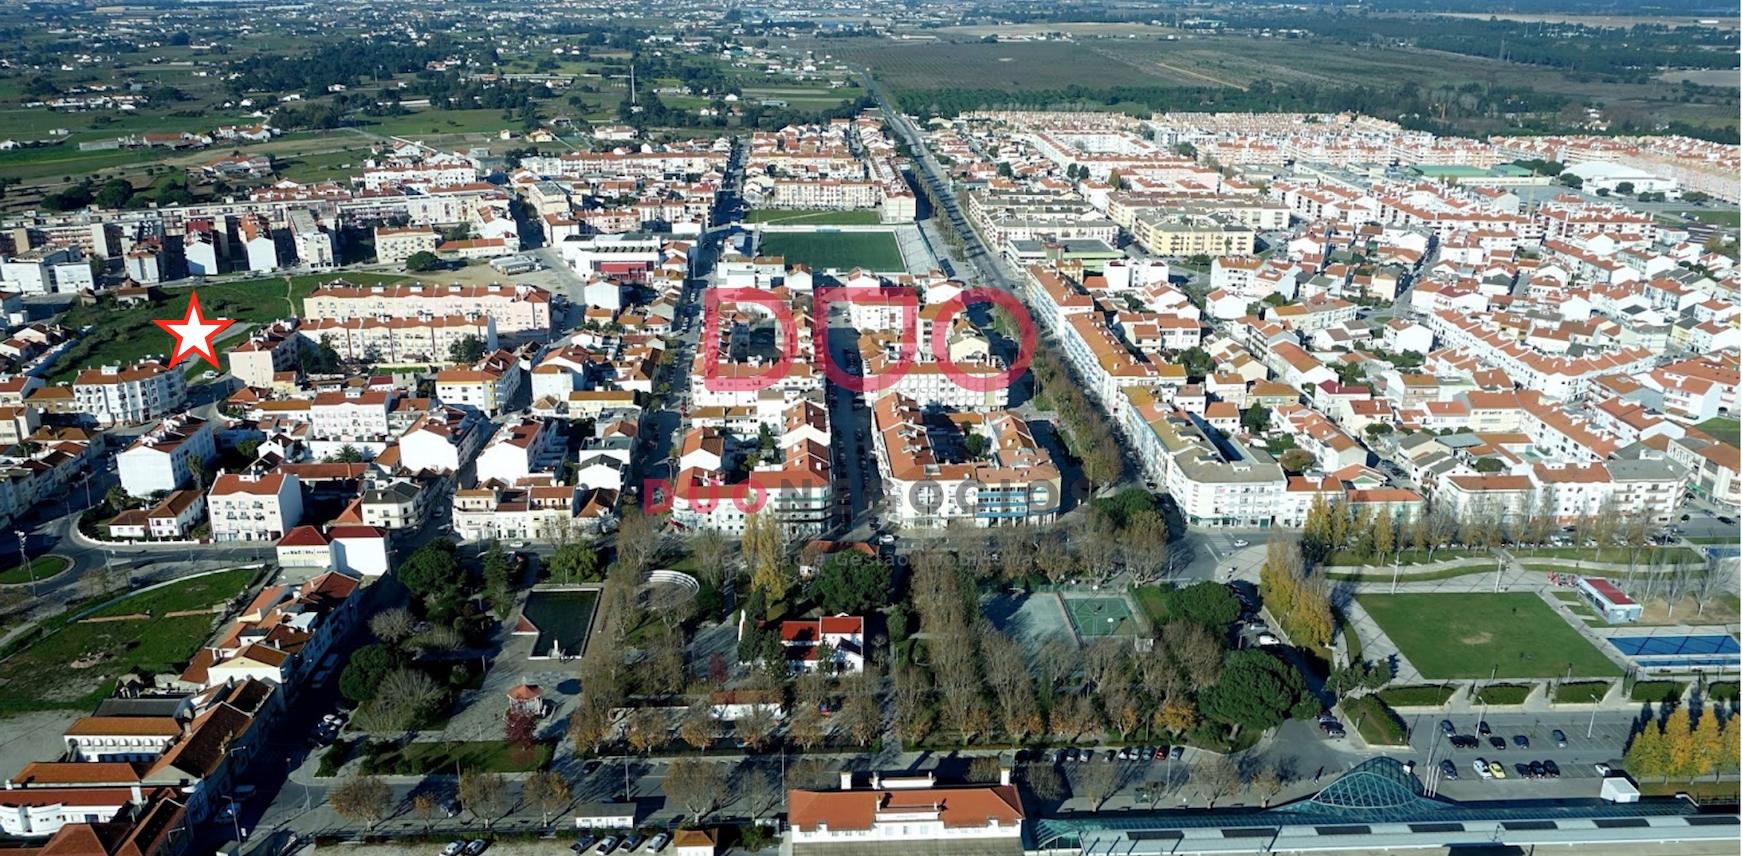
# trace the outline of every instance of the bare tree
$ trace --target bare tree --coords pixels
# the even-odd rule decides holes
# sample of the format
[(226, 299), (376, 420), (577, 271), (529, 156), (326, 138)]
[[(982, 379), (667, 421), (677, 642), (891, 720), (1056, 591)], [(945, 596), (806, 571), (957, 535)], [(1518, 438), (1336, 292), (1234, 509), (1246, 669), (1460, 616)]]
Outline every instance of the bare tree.
[(499, 773), (476, 771), (466, 771), (459, 777), (458, 796), (461, 803), (484, 823), (486, 829), (490, 828), (506, 807), (508, 790), (506, 778)]
[(894, 727), (897, 738), (910, 747), (924, 740), (931, 732), (933, 724), (930, 703), (932, 692), (925, 672), (917, 667), (909, 666), (896, 671), (893, 675), (895, 702)]
[(596, 754), (610, 733), (611, 719), (611, 708), (608, 702), (595, 696), (584, 694), (581, 701), (569, 718), (567, 726), (567, 735), (578, 751), (588, 754)]
[(1213, 808), (1217, 801), (1236, 792), (1242, 783), (1237, 763), (1231, 757), (1224, 755), (1215, 755), (1207, 761), (1197, 766), (1193, 773), (1192, 780), (1201, 786), (1208, 800), (1209, 807)]
[(1005, 766), (998, 756), (982, 755), (971, 758), (967, 771), (967, 781), (974, 782), (997, 783)]
[(784, 797), (777, 774), (766, 767), (746, 765), (740, 768), (736, 790), (742, 794), (753, 821), (759, 821), (778, 806)]
[(339, 783), (328, 792), (327, 799), (335, 812), (348, 819), (362, 821), (367, 828), (372, 828), (390, 813), (393, 803), (391, 788), (379, 776), (355, 775)]
[(668, 726), (664, 716), (657, 709), (642, 707), (632, 711), (625, 720), (624, 729), (625, 741), (636, 754), (644, 754), (667, 741)]
[(734, 721), (734, 730), (741, 741), (753, 751), (759, 750), (770, 741), (778, 724), (777, 710), (773, 704), (757, 703), (752, 705), (748, 711)]
[(372, 635), (391, 646), (397, 647), (401, 642), (411, 636), (415, 622), (409, 611), (402, 607), (395, 607), (381, 611), (370, 618), (369, 627)]
[(1045, 802), (1054, 802), (1063, 798), (1065, 793), (1064, 783), (1058, 769), (1054, 764), (1043, 762), (1029, 762), (1022, 765), (1018, 770), (1021, 782), (1025, 785), (1033, 796)]
[(522, 784), (522, 798), (540, 809), (543, 826), (550, 826), (552, 813), (567, 803), (570, 798), (570, 792), (567, 782), (560, 774), (550, 771), (535, 771)]
[(710, 701), (705, 695), (694, 699), (686, 708), (679, 722), (678, 736), (686, 743), (704, 753), (715, 733), (715, 722)]
[(717, 590), (730, 575), (733, 549), (731, 542), (715, 529), (704, 529), (689, 539), (689, 549), (695, 560), (697, 578)]
[(1278, 795), (1286, 783), (1280, 771), (1275, 766), (1266, 766), (1256, 772), (1252, 779), (1252, 786), (1262, 799), (1262, 806), (1267, 807), (1272, 798)]
[(644, 514), (637, 505), (630, 505), (625, 511), (619, 524), (616, 539), (618, 564), (637, 577), (658, 555), (661, 545), (663, 522), (661, 518)]
[(439, 808), (439, 802), (435, 794), (425, 791), (421, 791), (412, 796), (410, 803), (414, 815), (423, 822), (425, 833), (428, 834), (432, 826), (436, 813)]
[(727, 793), (728, 779), (718, 763), (695, 758), (686, 757), (673, 760), (663, 784), (663, 790), (667, 797), (683, 807), (689, 812), (692, 821), (699, 821), (718, 807), (721, 797)]
[(1078, 778), (1078, 784), (1083, 796), (1091, 800), (1094, 810), (1099, 810), (1108, 798), (1119, 789), (1122, 783), (1122, 766), (1111, 761), (1091, 761)]

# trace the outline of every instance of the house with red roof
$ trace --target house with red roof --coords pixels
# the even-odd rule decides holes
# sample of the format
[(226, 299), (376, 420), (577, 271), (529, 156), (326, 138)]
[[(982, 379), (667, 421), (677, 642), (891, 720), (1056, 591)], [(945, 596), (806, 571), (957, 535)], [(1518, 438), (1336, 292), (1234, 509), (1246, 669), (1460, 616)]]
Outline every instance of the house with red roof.
[(846, 842), (861, 847), (883, 842), (899, 842), (917, 852), (1022, 853), (1021, 830), (1025, 815), (1017, 789), (1010, 784), (1007, 770), (997, 786), (939, 786), (932, 775), (886, 779), (873, 774), (870, 788), (854, 788), (851, 772), (843, 772), (841, 790), (789, 790), (788, 795), (791, 852), (796, 856), (837, 851)]
[(843, 614), (812, 619), (784, 621), (780, 626), (780, 639), (789, 668), (796, 673), (810, 671), (829, 664), (825, 670), (837, 673), (858, 673), (864, 669), (864, 617)]

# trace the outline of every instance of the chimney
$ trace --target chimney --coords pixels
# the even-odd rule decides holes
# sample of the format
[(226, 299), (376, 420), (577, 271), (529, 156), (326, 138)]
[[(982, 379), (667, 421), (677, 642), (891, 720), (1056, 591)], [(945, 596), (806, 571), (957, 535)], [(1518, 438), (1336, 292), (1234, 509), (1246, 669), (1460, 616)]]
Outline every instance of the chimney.
[(1010, 765), (1001, 765), (999, 773), (999, 784), (1002, 786), (1011, 786), (1012, 772)]
[(846, 791), (853, 789), (853, 773), (849, 770), (842, 770), (840, 773), (840, 789)]

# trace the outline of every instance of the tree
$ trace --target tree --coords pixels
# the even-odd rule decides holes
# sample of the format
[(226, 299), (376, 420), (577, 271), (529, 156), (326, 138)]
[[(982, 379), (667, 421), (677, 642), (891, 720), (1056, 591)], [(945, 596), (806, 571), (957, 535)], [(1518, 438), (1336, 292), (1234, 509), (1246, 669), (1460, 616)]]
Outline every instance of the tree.
[(1373, 523), (1373, 545), (1375, 553), (1382, 558), (1392, 553), (1395, 546), (1395, 528), (1389, 506), (1381, 508)]
[(773, 705), (759, 703), (752, 706), (749, 711), (734, 721), (735, 732), (744, 745), (752, 751), (760, 751), (771, 739), (778, 723), (778, 719)]
[(517, 753), (529, 754), (537, 745), (536, 732), (537, 718), (522, 705), (511, 705), (508, 710), (504, 722), (504, 739)]
[(373, 644), (360, 647), (352, 654), (340, 675), (339, 686), (341, 693), (356, 704), (366, 702), (375, 697), (382, 679), (394, 666), (394, 658), (390, 651), (382, 645)]
[(371, 730), (394, 731), (412, 729), (435, 713), (446, 697), (444, 690), (428, 675), (416, 669), (401, 667), (387, 672), (380, 680), (372, 700), (358, 713), (359, 724)]
[(758, 821), (779, 806), (784, 796), (780, 782), (774, 771), (761, 766), (748, 766), (741, 769), (739, 785), (736, 790), (742, 794), (747, 805), (752, 821)]
[(751, 586), (753, 591), (762, 593), (770, 603), (784, 598), (790, 585), (780, 523), (769, 514), (758, 511), (746, 515), (740, 550), (751, 571)]
[(718, 763), (695, 758), (683, 757), (672, 761), (663, 783), (663, 790), (667, 798), (687, 809), (692, 822), (699, 822), (719, 806), (720, 798), (728, 792), (729, 781)]
[(1192, 781), (1201, 786), (1208, 800), (1208, 806), (1213, 808), (1218, 800), (1235, 792), (1241, 784), (1239, 769), (1235, 761), (1227, 755), (1214, 755), (1206, 762), (1199, 765), (1193, 774)]
[(690, 552), (695, 559), (697, 577), (704, 583), (717, 589), (728, 576), (732, 546), (722, 534), (713, 529), (703, 529), (689, 539)]
[(679, 721), (678, 732), (679, 738), (700, 752), (704, 752), (713, 738), (715, 726), (712, 711), (712, 705), (704, 694), (692, 701), (686, 708)]
[(546, 564), (553, 582), (574, 583), (594, 581), (598, 579), (599, 564), (597, 551), (589, 539), (576, 542), (566, 543), (558, 546)]
[(619, 523), (616, 539), (618, 565), (637, 577), (659, 553), (663, 521), (657, 517), (644, 514), (638, 506), (629, 505), (625, 510)]
[(1189, 702), (1182, 700), (1170, 700), (1157, 707), (1152, 715), (1152, 724), (1156, 729), (1176, 734), (1183, 734), (1195, 727), (1199, 721), (1196, 709)]
[(633, 710), (624, 721), (624, 737), (631, 750), (638, 754), (644, 754), (665, 742), (667, 734), (666, 722), (660, 712), (652, 708), (642, 707)]
[(379, 776), (355, 775), (339, 783), (328, 792), (327, 799), (335, 812), (348, 819), (361, 821), (371, 828), (386, 816), (392, 810), (392, 790)]
[(1260, 404), (1252, 404), (1242, 415), (1241, 424), (1249, 433), (1258, 434), (1264, 433), (1268, 428), (1270, 416), (1270, 409)]
[(1098, 811), (1109, 797), (1119, 789), (1124, 765), (1107, 762), (1096, 762), (1088, 765), (1078, 777), (1077, 785), (1083, 796), (1091, 801), (1094, 810)]
[(425, 835), (429, 833), (440, 805), (436, 795), (427, 791), (420, 791), (412, 796), (410, 804), (413, 812), (423, 823), (425, 830)]
[(1287, 450), (1279, 457), (1279, 463), (1284, 470), (1296, 473), (1304, 472), (1316, 462), (1316, 458), (1309, 452), (1303, 449), (1296, 448)]
[(475, 334), (469, 334), (449, 344), (449, 357), (451, 361), (470, 365), (479, 362), (485, 354), (485, 341)]
[(864, 615), (886, 606), (892, 599), (890, 570), (880, 561), (857, 551), (843, 551), (827, 557), (809, 585), (810, 592), (826, 614)]
[(1658, 724), (1648, 719), (1639, 733), (1635, 734), (1624, 755), (1625, 767), (1639, 778), (1660, 777), (1667, 781), (1670, 771), (1669, 745), (1664, 732), (1659, 729)]
[(480, 819), (488, 830), (504, 809), (507, 799), (507, 780), (502, 774), (475, 770), (462, 772), (458, 785), (458, 797), (462, 805)]
[(1193, 688), (1199, 690), (1212, 685), (1220, 679), (1223, 663), (1223, 647), (1220, 641), (1227, 624), (1216, 625), (1214, 632), (1208, 626), (1192, 622), (1171, 622), (1162, 627), (1160, 643), (1166, 654), (1187, 678)]
[(1261, 797), (1263, 807), (1268, 807), (1269, 802), (1278, 795), (1285, 785), (1286, 781), (1280, 770), (1273, 766), (1266, 766), (1257, 772), (1252, 781), (1252, 787)]
[(441, 261), (434, 253), (427, 251), (417, 251), (405, 259), (405, 266), (408, 271), (415, 272), (425, 272), (438, 269), (441, 265)]
[(570, 791), (566, 780), (558, 773), (546, 770), (532, 772), (522, 785), (522, 794), (523, 800), (537, 806), (541, 812), (542, 826), (550, 826), (552, 814), (570, 800)]
[(370, 618), (369, 627), (372, 634), (385, 643), (396, 648), (412, 634), (415, 622), (409, 611), (402, 607), (395, 607), (381, 611)]
[(1141, 585), (1161, 578), (1166, 575), (1170, 564), (1169, 531), (1165, 518), (1157, 511), (1150, 509), (1141, 509), (1128, 516), (1120, 541), (1123, 547), (1126, 569), (1133, 577), (1134, 583)]
[(1310, 714), (1317, 701), (1307, 694), (1299, 671), (1261, 650), (1246, 649), (1231, 652), (1226, 656), (1223, 669), (1216, 682), (1200, 694), (1199, 702), (1204, 716), (1224, 723), (1261, 730), (1275, 727), (1291, 714)]
[(421, 597), (457, 589), (461, 571), (454, 555), (454, 544), (448, 541), (435, 541), (424, 545), (411, 553), (395, 572), (398, 578), (412, 593)]
[(610, 732), (611, 702), (591, 693), (584, 693), (579, 704), (568, 720), (566, 732), (569, 739), (575, 746), (578, 752), (585, 754), (595, 754)]

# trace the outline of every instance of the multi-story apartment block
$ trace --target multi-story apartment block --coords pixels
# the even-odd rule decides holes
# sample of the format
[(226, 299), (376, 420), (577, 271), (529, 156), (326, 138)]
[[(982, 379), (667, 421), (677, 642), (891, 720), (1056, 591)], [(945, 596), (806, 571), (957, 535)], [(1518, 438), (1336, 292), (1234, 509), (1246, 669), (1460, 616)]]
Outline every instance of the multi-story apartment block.
[(143, 423), (178, 412), (186, 406), (186, 382), (182, 371), (153, 361), (147, 361), (124, 367), (106, 366), (81, 372), (72, 383), (73, 397), (79, 411), (91, 415), (102, 425)]
[(485, 315), (493, 319), (497, 334), (504, 337), (543, 340), (551, 330), (551, 295), (543, 290), (526, 285), (452, 286), (403, 285), (359, 287), (339, 280), (316, 288), (304, 301), (304, 317), (343, 319), (382, 317), (392, 318)]
[(384, 264), (400, 264), (419, 252), (434, 253), (441, 240), (441, 234), (431, 226), (408, 226), (404, 227), (377, 227), (374, 231), (375, 245), (377, 261)]
[(204, 466), (214, 466), (217, 462), (217, 451), (211, 424), (205, 420), (189, 416), (166, 419), (139, 437), (116, 457), (121, 486), (132, 496), (139, 497), (176, 490), (187, 486), (194, 480), (193, 465), (196, 459)]
[(251, 332), (248, 341), (229, 351), (229, 369), (231, 374), (246, 386), (262, 388), (271, 388), (276, 374), (293, 371), (298, 367), (304, 339), (297, 334), (297, 318), (277, 322)]
[(216, 479), (206, 499), (213, 541), (277, 541), (301, 520), (303, 512), (302, 484), (296, 475), (272, 473), (261, 475), (226, 473)]
[(436, 397), (445, 404), (475, 410), (487, 416), (494, 416), (511, 406), (522, 384), (523, 373), (519, 357), (509, 352), (499, 350), (485, 355), (478, 363), (468, 368), (450, 368), (436, 373)]

